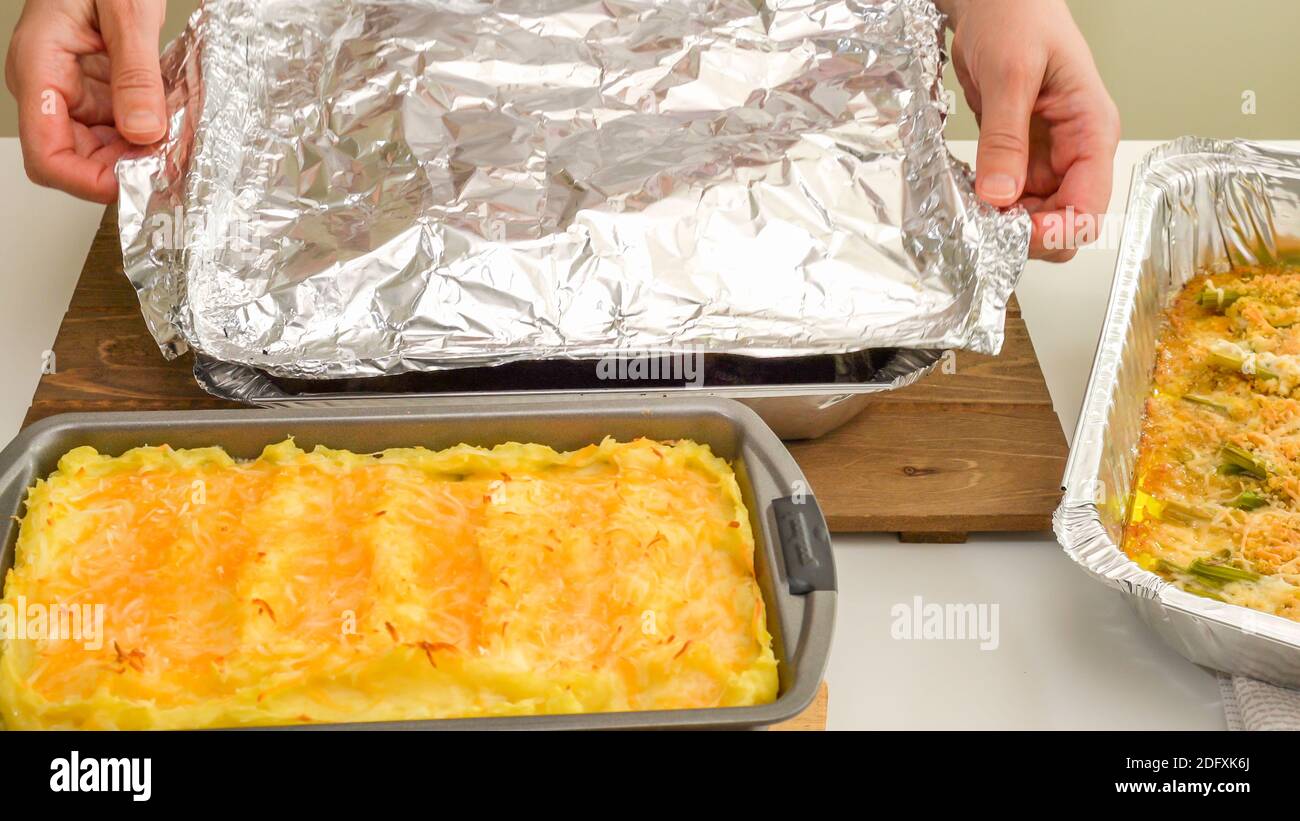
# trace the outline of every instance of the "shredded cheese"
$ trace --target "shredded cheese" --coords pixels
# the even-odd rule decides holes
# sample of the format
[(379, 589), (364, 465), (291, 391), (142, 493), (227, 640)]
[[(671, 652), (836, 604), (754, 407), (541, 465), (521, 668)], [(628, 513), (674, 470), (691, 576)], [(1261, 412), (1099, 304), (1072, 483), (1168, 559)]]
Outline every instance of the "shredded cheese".
[(762, 598), (755, 579), (753, 533), (735, 476), (727, 463), (697, 443), (641, 441), (608, 441), (566, 454), (535, 444), (505, 444), (489, 450), (465, 446), (434, 452), (415, 447), (365, 455), (319, 447), (307, 454), (289, 441), (270, 446), (253, 462), (237, 462), (220, 449), (139, 448), (113, 458), (82, 446), (63, 456), (56, 473), (32, 487), (3, 604), (104, 604), (102, 647), (63, 638), (6, 640), (0, 646), (0, 717), (11, 728), (191, 728), (750, 705), (775, 699), (778, 678)]
[(1153, 388), (1146, 405), (1133, 500), (1125, 529), (1124, 548), (1130, 557), (1190, 592), (1300, 621), (1300, 396), (1300, 280), (1300, 274), (1287, 268), (1238, 269), (1215, 285), (1203, 276), (1190, 281), (1166, 314), (1167, 324), (1160, 341)]

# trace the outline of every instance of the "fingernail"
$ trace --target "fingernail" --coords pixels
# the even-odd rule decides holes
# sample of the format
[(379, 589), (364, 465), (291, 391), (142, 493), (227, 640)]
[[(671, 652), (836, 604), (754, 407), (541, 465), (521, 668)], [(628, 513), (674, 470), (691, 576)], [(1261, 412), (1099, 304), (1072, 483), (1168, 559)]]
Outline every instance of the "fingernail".
[(130, 112), (125, 119), (125, 125), (128, 130), (134, 133), (148, 133), (156, 131), (162, 124), (155, 112), (144, 110)]
[(996, 173), (983, 178), (981, 189), (982, 194), (987, 198), (999, 200), (1010, 200), (1016, 196), (1018, 187), (1016, 179), (1008, 174)]

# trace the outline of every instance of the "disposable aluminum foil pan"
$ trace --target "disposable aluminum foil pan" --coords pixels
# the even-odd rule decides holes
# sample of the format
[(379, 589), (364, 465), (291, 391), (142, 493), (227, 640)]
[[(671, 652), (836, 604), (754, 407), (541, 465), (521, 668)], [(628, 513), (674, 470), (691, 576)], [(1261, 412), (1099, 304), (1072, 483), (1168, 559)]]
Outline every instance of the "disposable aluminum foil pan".
[(693, 439), (733, 463), (755, 535), (755, 567), (778, 663), (779, 691), (774, 703), (750, 707), (324, 725), (300, 729), (534, 729), (747, 728), (778, 723), (800, 714), (815, 698), (829, 657), (836, 605), (836, 574), (826, 522), (804, 476), (788, 451), (752, 411), (732, 401), (683, 396), (667, 403), (625, 399), (587, 399), (559, 404), (484, 405), (478, 400), (445, 399), (397, 408), (372, 408), (68, 414), (46, 418), (23, 431), (0, 455), (0, 580), (12, 563), (23, 500), (35, 480), (49, 475), (64, 452), (85, 444), (114, 456), (136, 446), (165, 443), (177, 448), (220, 445), (237, 458), (255, 458), (265, 446), (290, 435), (308, 451), (317, 444), (363, 452), (418, 445), (438, 450), (463, 443), (488, 447), (510, 441), (534, 442), (569, 451), (612, 436), (618, 438)]
[(1162, 314), (1182, 286), (1199, 272), (1224, 272), (1235, 266), (1300, 261), (1300, 154), (1246, 141), (1225, 142), (1188, 137), (1169, 143), (1149, 153), (1135, 171), (1107, 315), (1066, 473), (1063, 500), (1053, 519), (1056, 533), (1067, 554), (1098, 579), (1124, 592), (1139, 614), (1168, 643), (1195, 663), (1284, 685), (1300, 687), (1300, 623), (1186, 593), (1130, 560), (1120, 548), (1123, 524), (1130, 502), (1145, 399), (1149, 393)]
[(169, 104), (169, 137), (119, 162), (119, 221), (125, 266), (153, 336), (169, 357), (186, 351), (287, 378), (339, 379), (557, 358), (590, 359), (632, 350), (779, 357), (840, 354), (873, 348), (966, 349), (992, 355), (1002, 346), (1005, 306), (1027, 256), (1030, 223), (1022, 208), (1001, 212), (978, 200), (969, 169), (950, 155), (943, 140), (942, 17), (929, 0), (320, 0), (208, 0), (162, 59)]
[[(602, 362), (556, 361), (514, 363), (493, 368), (467, 369), (356, 380), (285, 380), (252, 368), (196, 356), (194, 371), (197, 382), (215, 396), (265, 407), (339, 407), (392, 406), (438, 398), (465, 398), (491, 405), (525, 402), (569, 402), (608, 396), (666, 399), (677, 396), (715, 396), (738, 400), (756, 411), (782, 440), (817, 438), (836, 428), (863, 410), (874, 394), (910, 385), (932, 371), (944, 355), (938, 351), (874, 350), (836, 356), (807, 357), (781, 361), (733, 357), (696, 357), (684, 362), (678, 359), (634, 360), (643, 369), (669, 378), (647, 379), (626, 377), (632, 363), (619, 359), (625, 378), (601, 379)], [(699, 380), (673, 380), (674, 368), (677, 376), (698, 374)]]

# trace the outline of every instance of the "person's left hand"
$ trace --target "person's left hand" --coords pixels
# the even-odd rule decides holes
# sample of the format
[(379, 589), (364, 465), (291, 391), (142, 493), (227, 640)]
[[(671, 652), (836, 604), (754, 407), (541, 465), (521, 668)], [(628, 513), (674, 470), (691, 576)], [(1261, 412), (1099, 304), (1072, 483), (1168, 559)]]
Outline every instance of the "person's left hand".
[(954, 34), (952, 53), (955, 73), (981, 126), (976, 167), (976, 191), (984, 201), (1001, 208), (1021, 204), (1031, 213), (1034, 227), (1029, 254), (1038, 259), (1063, 262), (1073, 257), (1078, 246), (1095, 240), (1111, 197), (1114, 154), (1120, 137), (1120, 114), (1101, 80), (1088, 46), (1063, 0), (937, 0), (937, 5), (949, 15)]

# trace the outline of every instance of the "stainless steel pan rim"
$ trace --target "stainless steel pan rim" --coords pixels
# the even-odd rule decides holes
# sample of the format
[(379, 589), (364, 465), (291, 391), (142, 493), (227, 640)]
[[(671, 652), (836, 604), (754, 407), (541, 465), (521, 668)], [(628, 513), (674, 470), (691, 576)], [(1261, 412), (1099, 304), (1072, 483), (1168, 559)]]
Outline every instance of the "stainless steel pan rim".
[(196, 380), (205, 391), (221, 398), (272, 408), (311, 407), (387, 406), (413, 402), (466, 400), (483, 403), (518, 402), (584, 401), (606, 397), (639, 398), (647, 400), (700, 396), (736, 399), (750, 407), (784, 440), (818, 438), (848, 421), (865, 407), (876, 394), (909, 386), (932, 372), (944, 358), (944, 352), (933, 350), (900, 350), (870, 381), (825, 383), (636, 387), (620, 384), (602, 388), (489, 390), (432, 393), (356, 392), (337, 391), (308, 394), (287, 393), (258, 370), (196, 356), (194, 371)]

